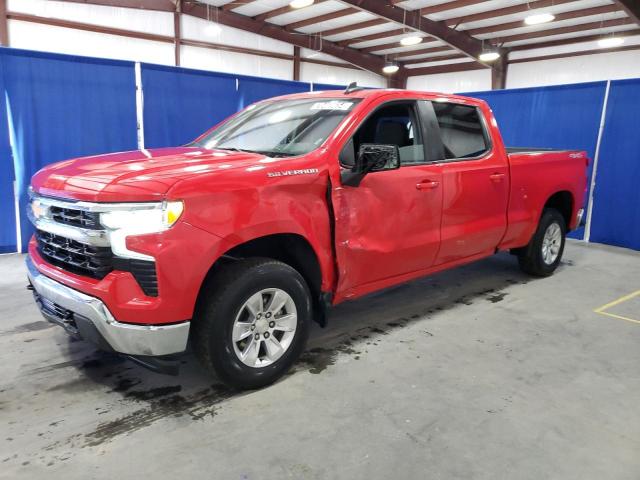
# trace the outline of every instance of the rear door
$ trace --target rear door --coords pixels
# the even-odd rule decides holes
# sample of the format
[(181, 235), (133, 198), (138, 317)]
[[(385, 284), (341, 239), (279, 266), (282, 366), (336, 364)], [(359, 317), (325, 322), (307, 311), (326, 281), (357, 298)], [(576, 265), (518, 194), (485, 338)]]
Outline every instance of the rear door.
[[(391, 144), (399, 146), (401, 165), (399, 169), (368, 173), (358, 187), (344, 186), (333, 190), (335, 221), (336, 254), (339, 271), (338, 294), (342, 297), (349, 297), (393, 283), (393, 278), (428, 268), (435, 262), (440, 242), (440, 226), (442, 203), (442, 167), (428, 162), (429, 149), (425, 147), (425, 136), (421, 114), (423, 106), (414, 101), (395, 101), (380, 105), (362, 123), (345, 148), (353, 149), (351, 159), (362, 143)], [(346, 169), (352, 165), (341, 165)]]
[(493, 148), (490, 135), (482, 112), (475, 106), (457, 103), (433, 101), (433, 105), (444, 150), (443, 175), (443, 195), (441, 241), (441, 247), (435, 263), (437, 265), (489, 252), (496, 248), (506, 231), (509, 190), (509, 177), (508, 158), (497, 148)]

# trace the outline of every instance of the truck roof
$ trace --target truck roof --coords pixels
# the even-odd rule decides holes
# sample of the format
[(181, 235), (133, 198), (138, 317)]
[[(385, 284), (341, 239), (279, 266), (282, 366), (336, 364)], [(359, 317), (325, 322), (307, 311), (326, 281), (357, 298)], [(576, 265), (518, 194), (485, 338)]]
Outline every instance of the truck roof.
[(299, 93), (292, 94), (275, 97), (275, 99), (292, 99), (315, 98), (334, 98), (338, 97), (351, 98), (366, 98), (386, 96), (392, 94), (396, 94), (398, 98), (418, 98), (431, 99), (454, 100), (477, 104), (483, 102), (479, 99), (457, 95), (423, 91), (398, 89), (392, 89), (388, 88), (384, 89), (360, 89), (347, 93), (343, 90), (327, 90)]

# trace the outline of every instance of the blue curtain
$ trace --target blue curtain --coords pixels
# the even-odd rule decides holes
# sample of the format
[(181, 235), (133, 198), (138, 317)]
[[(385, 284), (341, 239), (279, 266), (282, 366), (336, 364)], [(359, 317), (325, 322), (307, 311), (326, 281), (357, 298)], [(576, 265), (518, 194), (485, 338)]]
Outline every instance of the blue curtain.
[(0, 60), (0, 212), (2, 212), (0, 216), (0, 253), (16, 252), (16, 224), (15, 219), (13, 186), (14, 178), (14, 169), (9, 140), (6, 105), (2, 72), (3, 68), (3, 64)]
[[(463, 94), (483, 99), (489, 103), (497, 120), (506, 145), (511, 146), (586, 150), (591, 160), (589, 168), (589, 186), (606, 87), (606, 81), (581, 84), (468, 93)], [(585, 230), (581, 228), (569, 235), (574, 238), (582, 238)]]
[(237, 107), (238, 111), (257, 101), (277, 96), (310, 91), (311, 87), (310, 83), (291, 81), (243, 76), (238, 76), (238, 89), (239, 97)]
[(640, 132), (639, 127), (640, 113), (640, 79), (611, 81), (605, 123), (605, 128), (602, 136), (594, 197), (591, 231), (591, 241), (626, 247), (640, 250)]
[(9, 110), (9, 130), (12, 141), (12, 150), (19, 197), (21, 218), (22, 246), (24, 250), (32, 231), (26, 216), (27, 191), (31, 176), (38, 170), (47, 164), (80, 156), (135, 149), (137, 146), (134, 63), (9, 49), (1, 49), (0, 54), (4, 86)]
[(141, 68), (144, 97), (144, 118), (145, 146), (150, 148), (182, 145), (191, 141), (207, 130), (237, 111), (239, 97), (236, 88), (236, 76), (181, 68), (142, 64)]

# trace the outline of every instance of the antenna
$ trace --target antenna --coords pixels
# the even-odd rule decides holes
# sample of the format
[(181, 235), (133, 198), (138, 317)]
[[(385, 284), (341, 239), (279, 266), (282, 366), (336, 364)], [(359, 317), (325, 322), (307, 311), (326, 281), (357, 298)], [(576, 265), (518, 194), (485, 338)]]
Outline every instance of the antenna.
[(357, 85), (357, 82), (351, 82), (347, 87), (344, 92), (344, 94), (350, 94), (350, 93), (366, 89)]

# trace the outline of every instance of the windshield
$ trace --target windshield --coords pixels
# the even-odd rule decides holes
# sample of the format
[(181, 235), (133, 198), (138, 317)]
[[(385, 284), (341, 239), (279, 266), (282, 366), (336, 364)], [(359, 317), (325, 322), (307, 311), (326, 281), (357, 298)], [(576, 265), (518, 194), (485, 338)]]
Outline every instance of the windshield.
[(252, 105), (205, 136), (197, 141), (194, 145), (210, 149), (223, 149), (256, 152), (269, 156), (291, 156), (305, 154), (320, 146), (357, 103), (359, 99), (319, 98), (312, 99), (306, 98), (297, 100), (268, 101)]

